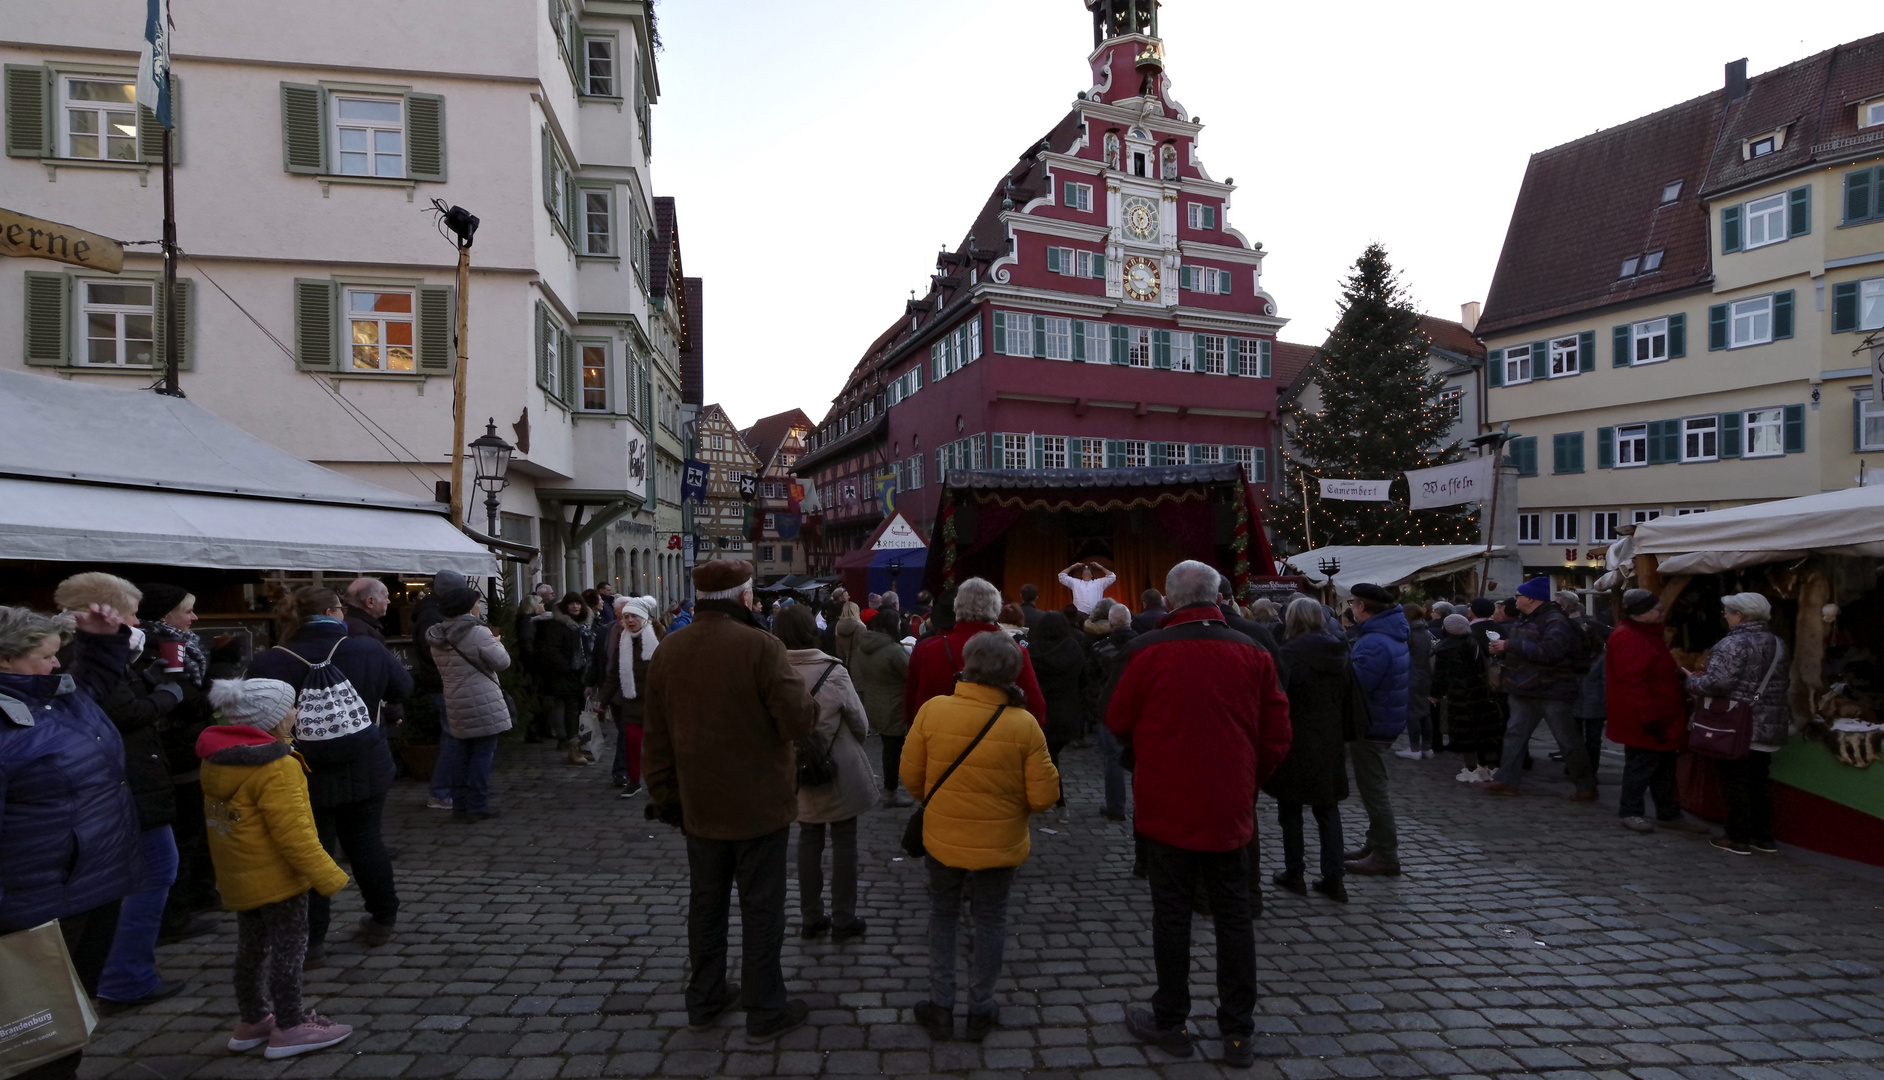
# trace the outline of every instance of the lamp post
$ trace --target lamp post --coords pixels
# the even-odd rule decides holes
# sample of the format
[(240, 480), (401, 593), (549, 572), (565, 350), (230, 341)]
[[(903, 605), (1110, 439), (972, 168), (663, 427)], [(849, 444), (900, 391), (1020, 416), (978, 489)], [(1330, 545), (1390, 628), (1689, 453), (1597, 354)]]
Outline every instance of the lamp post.
[(494, 417), (487, 420), (487, 431), (468, 445), (473, 455), (476, 487), (485, 493), (488, 524), (488, 535), (494, 538), (498, 535), (500, 503), (499, 496), (507, 486), (507, 471), (515, 448), (499, 436), (495, 430)]
[(1341, 569), (1341, 563), (1338, 557), (1328, 557), (1317, 560), (1318, 569), (1328, 578), (1328, 584), (1331, 594), (1338, 596), (1335, 587), (1335, 576)]

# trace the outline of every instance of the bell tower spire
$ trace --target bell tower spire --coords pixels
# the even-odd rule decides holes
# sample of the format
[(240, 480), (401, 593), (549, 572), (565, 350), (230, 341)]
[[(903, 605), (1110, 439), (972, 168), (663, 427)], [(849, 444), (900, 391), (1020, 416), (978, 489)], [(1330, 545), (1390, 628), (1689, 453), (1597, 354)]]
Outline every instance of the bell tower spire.
[(1108, 39), (1136, 34), (1154, 38), (1158, 37), (1157, 12), (1161, 0), (1085, 0), (1086, 7), (1092, 12), (1094, 21), (1094, 44), (1095, 48)]

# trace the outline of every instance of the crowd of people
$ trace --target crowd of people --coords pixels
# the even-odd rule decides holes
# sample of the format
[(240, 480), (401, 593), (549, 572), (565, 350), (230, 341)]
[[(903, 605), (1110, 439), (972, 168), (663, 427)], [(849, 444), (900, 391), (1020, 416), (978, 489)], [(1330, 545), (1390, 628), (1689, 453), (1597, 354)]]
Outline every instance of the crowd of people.
[[(1157, 991), (1125, 1019), (1133, 1035), (1176, 1056), (1191, 1056), (1189, 961), (1192, 916), (1203, 913), (1216, 927), (1219, 1031), (1227, 1064), (1253, 1060), (1258, 791), (1274, 801), (1284, 857), (1271, 885), (1346, 903), (1352, 877), (1402, 873), (1387, 759), (1462, 755), (1458, 778), (1495, 797), (1522, 794), (1534, 729), (1548, 725), (1576, 801), (1593, 801), (1603, 736), (1623, 748), (1618, 822), (1630, 831), (1709, 830), (1681, 813), (1674, 761), (1689, 743), (1717, 761), (1727, 827), (1712, 845), (1735, 855), (1776, 852), (1767, 765), (1787, 734), (1787, 653), (1759, 593), (1724, 597), (1726, 633), (1699, 667), (1684, 670), (1667, 646), (1655, 593), (1628, 590), (1613, 629), (1538, 577), (1507, 600), (1411, 602), (1376, 584), (1354, 584), (1339, 612), (1304, 594), (1239, 603), (1214, 567), (1184, 561), (1133, 611), (1103, 594), (1116, 579), (1100, 564), (1078, 562), (1059, 575), (1074, 603), (1045, 611), (1032, 584), (1012, 603), (980, 577), (903, 612), (896, 593), (759, 604), (750, 563), (715, 561), (695, 568), (696, 602), (662, 612), (651, 598), (542, 588), (495, 628), (473, 583), (442, 572), (412, 615), (413, 670), (389, 648), (382, 625), (390, 597), (377, 579), (292, 590), (280, 602), (274, 646), (248, 658), (194, 634), (194, 598), (178, 587), (82, 573), (59, 585), (56, 615), (0, 606), (0, 934), (57, 921), (79, 979), (107, 1013), (149, 1004), (182, 989), (157, 971), (156, 944), (215, 929), (212, 907), (237, 913), (233, 974), (239, 1013), (227, 1046), (277, 1059), (338, 1044), (351, 1030), (303, 1007), (301, 971), (324, 964), (332, 896), (352, 878), (367, 909), (354, 932), (369, 948), (394, 940), (400, 897), (380, 824), (396, 770), (386, 735), (414, 702), (429, 696), (443, 727), (428, 803), (469, 824), (498, 817), (490, 782), (500, 736), (520, 722), (580, 767), (610, 756), (621, 798), (647, 797), (646, 817), (682, 828), (690, 867), (688, 1023), (702, 1029), (743, 1008), (748, 1040), (762, 1044), (806, 1022), (808, 1006), (788, 995), (781, 968), (791, 827), (798, 825), (799, 936), (841, 944), (868, 933), (858, 905), (859, 818), (876, 809), (914, 808), (902, 844), (928, 874), (930, 989), (914, 1016), (937, 1041), (955, 1037), (957, 935), (965, 901), (971, 925), (964, 1035), (978, 1041), (996, 1027), (1009, 893), (1030, 852), (1033, 814), (1072, 820), (1060, 772), (1065, 749), (1096, 747), (1104, 776), (1100, 819), (1131, 822), (1132, 872), (1148, 881)], [(1354, 790), (1368, 820), (1364, 841), (1347, 849), (1339, 810)], [(741, 981), (726, 970), (733, 889), (738, 888), (743, 937)], [(521, 711), (502, 674), (515, 663), (529, 670), (535, 708)], [(76, 1052), (23, 1073), (35, 1080), (76, 1075)], [(1318, 830), (1317, 876), (1309, 880), (1305, 816)]]

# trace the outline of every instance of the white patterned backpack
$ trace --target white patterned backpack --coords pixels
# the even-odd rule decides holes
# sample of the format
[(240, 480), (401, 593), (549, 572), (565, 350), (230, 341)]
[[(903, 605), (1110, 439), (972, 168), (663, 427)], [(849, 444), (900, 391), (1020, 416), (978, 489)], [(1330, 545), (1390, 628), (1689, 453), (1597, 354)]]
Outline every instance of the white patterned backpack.
[(373, 719), (363, 700), (348, 678), (332, 662), (334, 653), (348, 638), (342, 637), (322, 662), (314, 663), (285, 646), (275, 646), (309, 666), (309, 670), (297, 699), (298, 714), (293, 737), (299, 741), (325, 741), (349, 735), (371, 726)]

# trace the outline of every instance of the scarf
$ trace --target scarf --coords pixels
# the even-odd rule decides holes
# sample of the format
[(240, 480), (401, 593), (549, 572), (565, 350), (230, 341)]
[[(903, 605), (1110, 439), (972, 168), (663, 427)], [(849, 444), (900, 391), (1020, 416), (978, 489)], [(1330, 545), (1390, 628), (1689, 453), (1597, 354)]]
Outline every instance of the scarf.
[[(148, 640), (159, 644), (170, 642), (182, 643), (183, 649), (184, 678), (191, 684), (200, 688), (206, 686), (207, 670), (207, 656), (196, 633), (192, 631), (182, 631), (161, 620), (152, 620), (140, 623)], [(147, 645), (148, 652), (155, 654), (158, 650)]]

